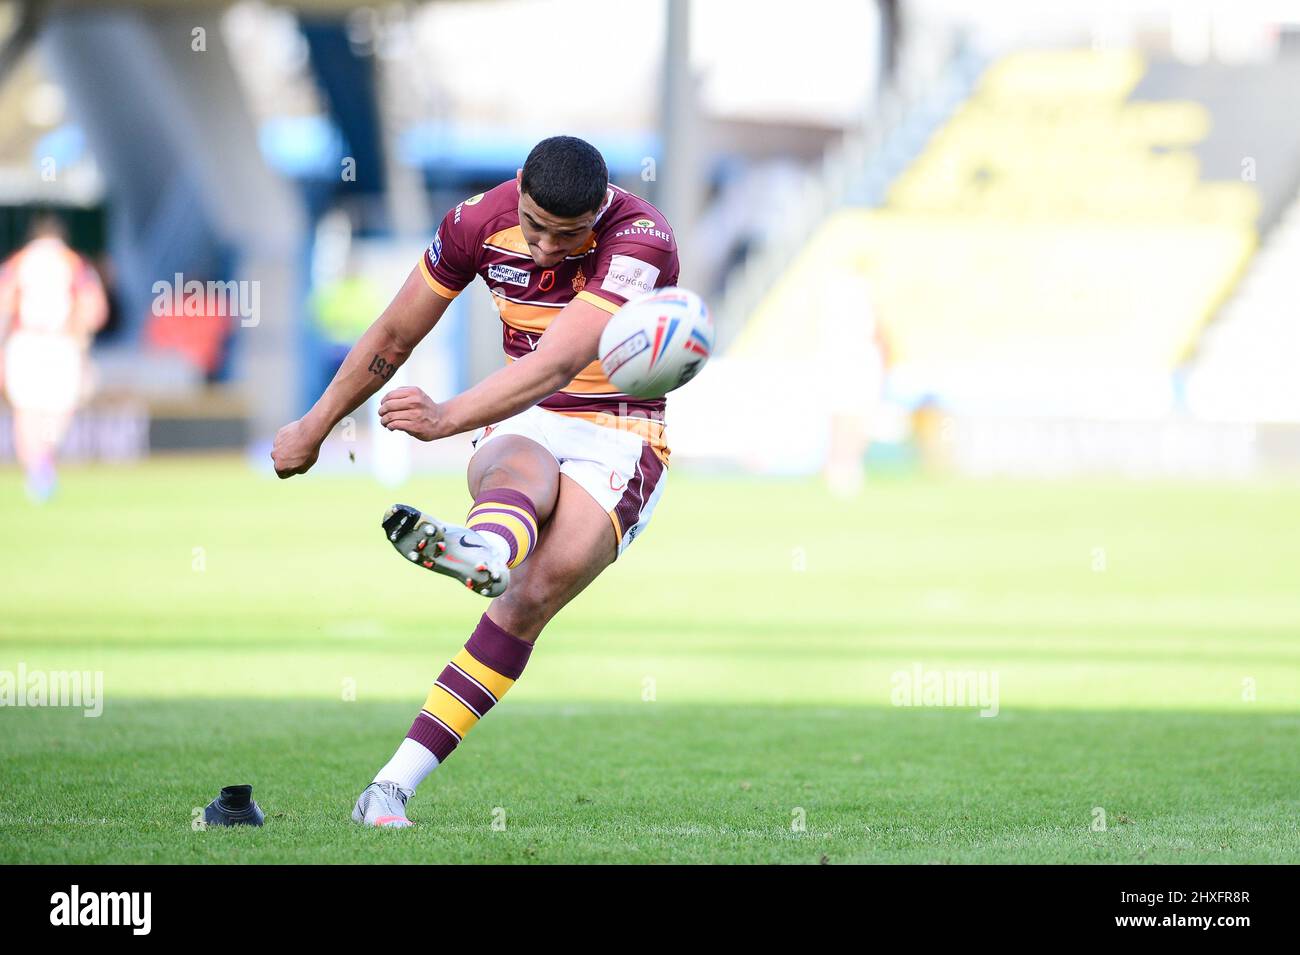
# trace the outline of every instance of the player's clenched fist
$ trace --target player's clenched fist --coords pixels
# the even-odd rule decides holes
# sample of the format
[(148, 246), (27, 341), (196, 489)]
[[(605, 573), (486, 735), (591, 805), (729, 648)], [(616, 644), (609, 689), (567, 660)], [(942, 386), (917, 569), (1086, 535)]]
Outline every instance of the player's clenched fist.
[(276, 434), (271, 455), (277, 475), (282, 479), (307, 472), (317, 460), (321, 441), (299, 419), (281, 428)]
[(385, 395), (379, 407), (380, 423), (389, 430), (405, 432), (423, 441), (431, 441), (449, 434), (439, 405), (420, 389), (415, 387), (403, 387), (394, 390)]

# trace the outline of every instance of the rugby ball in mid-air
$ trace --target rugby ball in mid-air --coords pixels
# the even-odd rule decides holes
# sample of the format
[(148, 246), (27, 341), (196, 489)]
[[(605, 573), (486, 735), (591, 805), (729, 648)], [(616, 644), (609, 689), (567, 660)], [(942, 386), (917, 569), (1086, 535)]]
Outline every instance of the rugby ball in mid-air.
[(686, 383), (698, 373), (710, 356), (714, 342), (714, 328), (708, 308), (698, 294), (682, 288), (666, 287), (630, 301), (611, 316), (602, 333), (599, 346), (600, 362), (607, 377), (622, 394), (644, 398), (660, 397)]

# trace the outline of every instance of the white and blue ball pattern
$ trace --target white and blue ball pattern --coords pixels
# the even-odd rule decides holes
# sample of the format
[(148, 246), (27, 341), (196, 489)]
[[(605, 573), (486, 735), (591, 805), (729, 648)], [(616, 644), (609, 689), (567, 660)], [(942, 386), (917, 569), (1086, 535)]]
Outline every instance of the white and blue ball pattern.
[(621, 393), (640, 398), (660, 397), (681, 386), (696, 376), (711, 355), (714, 343), (714, 328), (708, 308), (696, 293), (678, 287), (666, 287), (630, 301), (611, 317), (601, 335), (599, 353), (604, 373)]

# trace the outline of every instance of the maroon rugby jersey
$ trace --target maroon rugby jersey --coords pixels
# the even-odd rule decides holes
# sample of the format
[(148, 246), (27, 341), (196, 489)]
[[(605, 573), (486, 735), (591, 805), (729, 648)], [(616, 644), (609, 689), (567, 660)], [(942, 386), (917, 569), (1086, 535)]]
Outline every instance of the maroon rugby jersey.
[[(675, 238), (660, 212), (653, 205), (612, 184), (587, 241), (554, 268), (542, 269), (534, 263), (519, 225), (517, 184), (514, 178), (486, 192), (466, 199), (447, 214), (421, 260), (421, 272), (434, 292), (451, 300), (479, 274), (491, 292), (503, 324), (503, 345), (509, 362), (531, 351), (556, 314), (576, 297), (612, 313), (633, 297), (677, 282), (679, 265)], [(657, 450), (663, 450), (662, 425), (665, 399), (638, 399), (619, 394), (603, 372), (599, 362), (594, 360), (561, 391), (539, 402), (541, 408), (625, 427), (627, 422), (610, 421), (608, 416), (645, 418), (646, 427), (637, 428)]]

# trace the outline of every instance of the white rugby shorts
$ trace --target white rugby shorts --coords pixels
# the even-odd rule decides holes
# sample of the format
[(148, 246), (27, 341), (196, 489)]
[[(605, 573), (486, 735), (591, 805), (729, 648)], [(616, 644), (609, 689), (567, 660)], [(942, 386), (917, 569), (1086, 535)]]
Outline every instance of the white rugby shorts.
[(557, 461), (561, 473), (575, 481), (608, 513), (613, 524), (620, 555), (645, 528), (664, 489), (667, 468), (648, 442), (637, 432), (596, 424), (584, 418), (557, 413), (534, 406), (521, 413), (475, 433), (472, 443), (476, 450), (495, 437), (511, 434), (529, 438), (544, 447)]

